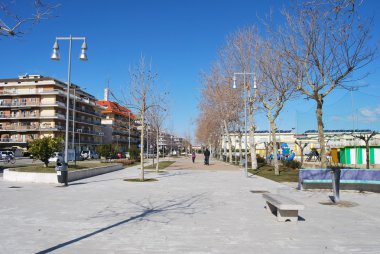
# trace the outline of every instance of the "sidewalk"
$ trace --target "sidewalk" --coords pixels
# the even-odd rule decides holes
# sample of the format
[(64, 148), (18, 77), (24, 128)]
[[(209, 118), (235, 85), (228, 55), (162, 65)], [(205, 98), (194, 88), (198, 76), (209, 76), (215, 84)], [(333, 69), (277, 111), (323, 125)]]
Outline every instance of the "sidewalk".
[[(134, 178), (139, 176), (139, 166), (74, 182), (67, 188), (54, 185), (12, 183), (0, 181), (0, 253), (293, 253), (379, 253), (380, 245), (378, 238), (380, 230), (380, 195), (373, 193), (359, 193), (352, 191), (342, 191), (341, 199), (347, 201), (347, 207), (340, 207), (321, 204), (328, 202), (329, 191), (298, 191), (288, 186), (255, 176), (246, 177), (242, 169), (212, 159), (209, 166), (203, 165), (200, 156), (194, 165), (189, 158), (180, 159), (169, 169), (161, 173), (146, 172), (146, 178), (155, 178), (159, 181), (141, 183), (122, 181), (126, 178)], [(300, 212), (301, 220), (297, 223), (281, 223), (264, 209), (264, 201), (260, 195), (265, 191), (284, 194), (306, 204), (306, 209)]]

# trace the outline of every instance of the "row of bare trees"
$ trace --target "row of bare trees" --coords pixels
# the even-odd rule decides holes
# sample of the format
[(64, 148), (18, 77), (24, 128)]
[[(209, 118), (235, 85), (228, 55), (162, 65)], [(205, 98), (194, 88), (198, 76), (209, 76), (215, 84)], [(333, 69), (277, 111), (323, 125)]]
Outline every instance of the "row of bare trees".
[[(258, 112), (265, 113), (270, 126), (273, 153), (277, 154), (276, 137), (276, 121), (287, 101), (301, 97), (306, 97), (315, 101), (317, 124), (321, 153), (321, 167), (326, 169), (327, 163), (323, 118), (323, 99), (337, 88), (353, 89), (354, 83), (349, 83), (353, 77), (354, 72), (370, 63), (374, 57), (376, 49), (370, 38), (371, 24), (370, 19), (365, 19), (359, 15), (362, 1), (358, 2), (354, 0), (325, 0), (323, 1), (295, 1), (286, 9), (282, 9), (285, 24), (274, 29), (269, 22), (263, 23), (264, 31), (259, 31), (258, 27), (251, 27), (239, 29), (228, 37), (224, 46), (220, 48), (217, 59), (208, 72), (202, 74), (202, 89), (198, 122), (197, 135), (198, 140), (204, 143), (220, 147), (220, 139), (222, 135), (226, 136), (231, 147), (230, 131), (234, 125), (243, 123), (244, 102), (248, 109), (249, 129), (249, 145), (253, 170), (257, 168), (254, 134), (256, 129), (255, 118)], [(233, 91), (231, 81), (233, 77), (237, 78), (237, 89)], [(277, 156), (274, 156), (275, 173), (279, 175)], [(232, 162), (231, 148), (228, 156)], [(355, 79), (361, 78), (355, 75)]]

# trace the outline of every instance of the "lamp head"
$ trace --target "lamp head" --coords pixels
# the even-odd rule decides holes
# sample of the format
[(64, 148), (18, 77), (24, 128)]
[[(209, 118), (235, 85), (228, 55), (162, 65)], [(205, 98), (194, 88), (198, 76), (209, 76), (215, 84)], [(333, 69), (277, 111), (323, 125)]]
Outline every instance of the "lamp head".
[(53, 46), (53, 52), (51, 56), (51, 59), (54, 60), (60, 60), (59, 50), (59, 46), (57, 41), (56, 40)]
[(80, 60), (86, 61), (88, 60), (86, 52), (87, 48), (87, 46), (86, 41), (84, 41), (81, 48)]

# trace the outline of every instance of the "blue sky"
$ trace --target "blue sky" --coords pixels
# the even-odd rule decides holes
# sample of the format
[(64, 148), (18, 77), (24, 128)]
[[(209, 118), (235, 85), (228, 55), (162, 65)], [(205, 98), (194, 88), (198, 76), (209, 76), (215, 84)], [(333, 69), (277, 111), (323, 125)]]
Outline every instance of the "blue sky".
[[(27, 73), (54, 77), (66, 82), (67, 76), (67, 61), (68, 43), (60, 42), (61, 62), (50, 61), (51, 50), (56, 36), (87, 36), (89, 62), (79, 62), (81, 42), (73, 42), (72, 82), (76, 83), (98, 98), (103, 99), (103, 91), (109, 81), (110, 87), (115, 94), (126, 87), (128, 80), (128, 67), (137, 63), (141, 54), (145, 55), (147, 60), (151, 60), (154, 71), (158, 73), (157, 84), (162, 91), (168, 91), (170, 112), (167, 127), (172, 131), (180, 135), (187, 133), (193, 134), (198, 113), (197, 107), (200, 87), (198, 74), (203, 70), (207, 70), (216, 57), (216, 51), (225, 41), (226, 36), (240, 27), (258, 24), (257, 15), (262, 16), (271, 9), (278, 10), (285, 1), (216, 0), (166, 1), (116, 1), (66, 0), (54, 13), (57, 17), (43, 22), (20, 38), (0, 38), (1, 69), (0, 78), (10, 78)], [(373, 74), (359, 82), (368, 86), (351, 95), (346, 91), (336, 91), (327, 98), (325, 119), (327, 128), (352, 128), (356, 123), (357, 128), (369, 128), (379, 130), (380, 106), (378, 92), (380, 63), (378, 59), (366, 68)], [(300, 133), (306, 129), (315, 129), (314, 116), (314, 106), (312, 102), (301, 99), (289, 104), (285, 109), (278, 122), (280, 129), (296, 128)], [(378, 1), (366, 1), (368, 14), (380, 8)], [(374, 40), (379, 41), (379, 17), (375, 17)], [(268, 129), (264, 116), (258, 116), (258, 129)], [(27, 13), (29, 6), (24, 6), (20, 11)]]

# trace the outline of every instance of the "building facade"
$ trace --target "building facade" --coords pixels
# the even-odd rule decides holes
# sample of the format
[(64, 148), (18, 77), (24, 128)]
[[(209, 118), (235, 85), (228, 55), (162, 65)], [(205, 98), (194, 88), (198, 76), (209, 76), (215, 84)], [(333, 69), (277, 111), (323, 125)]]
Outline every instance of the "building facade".
[(137, 128), (136, 117), (128, 108), (121, 106), (117, 103), (108, 100), (108, 89), (105, 89), (105, 96), (104, 100), (99, 100), (95, 102), (104, 108), (101, 110), (102, 116), (101, 122), (103, 127), (104, 137), (104, 144), (116, 144), (119, 148), (120, 152), (128, 151), (130, 146), (137, 146), (140, 142), (140, 133)]
[[(0, 149), (11, 149), (20, 148), (26, 150), (29, 141), (40, 138), (44, 136), (59, 137), (65, 137), (66, 119), (66, 105), (67, 87), (66, 83), (50, 77), (45, 77), (38, 75), (25, 75), (17, 78), (5, 79), (0, 79)], [(95, 102), (95, 98), (91, 95), (83, 91), (79, 86), (72, 84), (70, 91), (69, 126), (69, 148), (73, 148), (77, 151), (92, 149), (102, 142), (101, 119), (100, 107)]]

